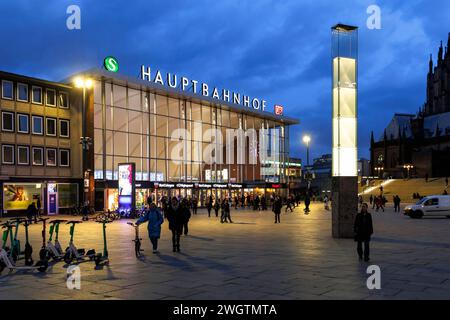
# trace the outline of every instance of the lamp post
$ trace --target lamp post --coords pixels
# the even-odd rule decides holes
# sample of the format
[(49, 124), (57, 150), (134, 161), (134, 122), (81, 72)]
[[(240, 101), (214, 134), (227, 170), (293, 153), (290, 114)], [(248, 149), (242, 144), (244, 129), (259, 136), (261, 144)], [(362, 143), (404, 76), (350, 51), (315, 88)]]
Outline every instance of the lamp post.
[(374, 167), (374, 169), (377, 173), (377, 176), (380, 177), (380, 173), (384, 170), (384, 167), (380, 166), (376, 167)]
[(309, 166), (309, 147), (311, 139), (312, 138), (308, 135), (304, 135), (306, 136), (303, 136), (303, 141), (306, 145), (307, 151), (307, 166)]
[(82, 108), (81, 112), (82, 130), (82, 135), (80, 138), (80, 143), (82, 146), (82, 167), (84, 183), (83, 188), (83, 193), (82, 202), (83, 206), (86, 205), (86, 194), (89, 190), (89, 171), (85, 168), (87, 168), (87, 152), (89, 149), (89, 145), (93, 144), (91, 137), (87, 137), (86, 112), (86, 90), (91, 89), (93, 85), (92, 79), (88, 78), (80, 77), (74, 78), (74, 84), (76, 88), (82, 89)]
[(411, 164), (406, 164), (402, 167), (407, 170), (407, 179), (411, 178), (410, 177), (410, 171), (413, 167), (413, 165)]

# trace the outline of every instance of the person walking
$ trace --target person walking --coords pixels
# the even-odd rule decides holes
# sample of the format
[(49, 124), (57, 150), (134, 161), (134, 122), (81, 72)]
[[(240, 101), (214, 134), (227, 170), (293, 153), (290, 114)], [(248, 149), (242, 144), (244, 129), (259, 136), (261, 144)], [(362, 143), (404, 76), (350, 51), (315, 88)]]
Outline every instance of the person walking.
[[(37, 216), (40, 217), (42, 213), (41, 212), (41, 201), (39, 197), (37, 200), (36, 206), (37, 204)], [(37, 219), (35, 219), (35, 223), (37, 223)]]
[(183, 229), (183, 218), (181, 210), (180, 205), (177, 198), (173, 197), (170, 204), (166, 210), (166, 217), (169, 222), (169, 228), (172, 232), (172, 236), (173, 252), (180, 252), (180, 237), (182, 233)]
[(212, 205), (213, 207), (212, 201), (212, 197), (210, 197), (206, 205), (207, 210), (208, 214), (208, 217), (212, 216), (211, 215)]
[(235, 195), (234, 198), (234, 207), (236, 211), (238, 208), (239, 203), (239, 199), (237, 195)]
[(198, 204), (198, 200), (196, 196), (194, 194), (194, 197), (192, 199), (192, 213), (195, 215), (197, 215)]
[(188, 234), (189, 229), (188, 228), (188, 224), (191, 217), (191, 213), (190, 206), (189, 202), (185, 199), (183, 199), (180, 206), (182, 218), (183, 228), (183, 232), (186, 237)]
[(30, 224), (32, 224), (33, 218), (35, 218), (37, 213), (36, 214), (37, 210), (34, 202), (31, 202), (27, 208), (27, 212), (26, 210), (28, 222)]
[(274, 200), (273, 206), (273, 210), (275, 218), (275, 223), (280, 223), (280, 218), (282, 206), (282, 202), (281, 197), (277, 196), (276, 196)]
[(221, 206), (220, 201), (220, 199), (216, 199), (215, 204), (214, 202), (214, 206), (215, 216), (218, 217), (219, 210)]
[(261, 209), (262, 211), (266, 211), (267, 209), (266, 197), (263, 195), (262, 194), (261, 201)]
[[(365, 202), (361, 207), (361, 211), (356, 215), (354, 225), (355, 238), (355, 242), (357, 242), (357, 251), (359, 259), (362, 260), (364, 256), (364, 261), (368, 262), (370, 259), (369, 254), (370, 256), (370, 240), (373, 233), (373, 228), (372, 217), (368, 210), (368, 206)], [(363, 243), (364, 245), (364, 251), (363, 248)]]
[(310, 211), (309, 207), (311, 202), (310, 195), (309, 197), (309, 192), (306, 192), (305, 199), (305, 208), (304, 210), (305, 214), (308, 214)]
[(292, 203), (292, 198), (290, 194), (286, 199), (286, 206), (285, 211), (286, 213), (288, 209), (292, 212), (293, 212)]
[(233, 223), (232, 219), (231, 221), (230, 208), (230, 204), (227, 198), (225, 198), (222, 202), (222, 208), (221, 223), (225, 223), (223, 222), (229, 223), (227, 222)]
[(374, 204), (373, 203), (373, 196), (371, 193), (369, 200), (370, 205)]
[(324, 206), (325, 210), (329, 210), (328, 202), (329, 200), (327, 195), (325, 195), (324, 198)]
[(158, 209), (154, 202), (151, 202), (148, 209), (144, 211), (144, 215), (137, 220), (136, 224), (139, 225), (145, 222), (148, 222), (148, 232), (150, 241), (152, 245), (153, 251), (154, 254), (158, 253), (158, 240), (161, 234), (161, 225), (163, 224), (164, 220), (159, 208)]
[(393, 197), (394, 207), (394, 212), (400, 212), (400, 204), (401, 200), (398, 195), (396, 195)]

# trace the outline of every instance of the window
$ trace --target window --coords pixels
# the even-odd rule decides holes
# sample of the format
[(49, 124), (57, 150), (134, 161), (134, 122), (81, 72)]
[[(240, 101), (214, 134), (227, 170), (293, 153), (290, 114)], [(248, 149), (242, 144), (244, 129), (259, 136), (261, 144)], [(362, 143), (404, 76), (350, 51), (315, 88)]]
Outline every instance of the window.
[(61, 108), (65, 108), (68, 109), (69, 107), (68, 94), (65, 92), (59, 92), (59, 105)]
[(59, 153), (60, 166), (65, 167), (71, 166), (70, 165), (70, 150), (62, 149), (61, 150), (60, 148)]
[(60, 137), (69, 138), (70, 134), (70, 124), (69, 120), (59, 120), (59, 131), (60, 129), (59, 135)]
[(2, 163), (5, 164), (14, 164), (14, 146), (12, 145), (2, 145)]
[(43, 135), (43, 117), (39, 116), (32, 116), (32, 133), (35, 134), (39, 135)]
[(2, 98), (5, 99), (12, 100), (13, 98), (13, 82), (5, 80), (2, 80)]
[(438, 198), (433, 198), (428, 200), (423, 204), (426, 206), (435, 206), (439, 205), (439, 201)]
[(17, 100), (20, 101), (24, 102), (28, 102), (28, 86), (27, 84), (19, 83), (17, 85)]
[(56, 166), (57, 162), (56, 161), (56, 149), (52, 148), (47, 148), (46, 151), (46, 162), (47, 166)]
[(43, 148), (41, 147), (33, 147), (32, 150), (32, 164), (38, 166), (42, 166), (43, 164)]
[(46, 105), (51, 106), (56, 106), (56, 91), (52, 89), (46, 89)]
[(18, 146), (17, 149), (17, 161), (19, 165), (29, 165), (29, 147), (27, 146)]
[(8, 112), (4, 111), (3, 113), (2, 111), (2, 130), (5, 131), (10, 132), (14, 132), (14, 113), (12, 112)]
[(25, 114), (17, 114), (17, 131), (20, 133), (29, 133), (29, 116)]
[(46, 118), (46, 134), (49, 136), (56, 136), (56, 119), (52, 118)]
[(32, 102), (36, 104), (42, 104), (42, 88), (40, 87), (33, 86), (32, 89)]

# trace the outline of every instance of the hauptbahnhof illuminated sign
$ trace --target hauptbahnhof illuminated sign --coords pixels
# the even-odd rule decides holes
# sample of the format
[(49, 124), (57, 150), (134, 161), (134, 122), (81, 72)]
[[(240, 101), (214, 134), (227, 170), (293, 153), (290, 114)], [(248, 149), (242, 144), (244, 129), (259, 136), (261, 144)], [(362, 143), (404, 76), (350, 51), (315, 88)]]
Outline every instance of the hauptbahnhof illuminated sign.
[(150, 67), (143, 65), (141, 67), (141, 79), (144, 80), (172, 88), (176, 88), (178, 87), (183, 91), (189, 91), (195, 94), (198, 94), (204, 97), (208, 97), (229, 103), (232, 103), (257, 110), (265, 111), (267, 105), (267, 101), (259, 98), (255, 98), (225, 89), (219, 89), (216, 87), (211, 87), (206, 83), (201, 82), (183, 76), (179, 78), (176, 74), (166, 73), (164, 77), (160, 70), (153, 73)]

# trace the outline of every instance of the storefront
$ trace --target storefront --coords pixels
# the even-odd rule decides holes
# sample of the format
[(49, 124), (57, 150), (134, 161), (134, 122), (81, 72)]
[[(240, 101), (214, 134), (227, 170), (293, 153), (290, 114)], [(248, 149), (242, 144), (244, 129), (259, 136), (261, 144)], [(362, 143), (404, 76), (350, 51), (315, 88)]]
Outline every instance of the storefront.
[(29, 205), (34, 202), (37, 208), (38, 200), (41, 202), (41, 213), (51, 215), (68, 213), (79, 204), (80, 184), (71, 182), (59, 182), (55, 181), (49, 182), (32, 182), (10, 181), (2, 183), (2, 217), (25, 215)]

